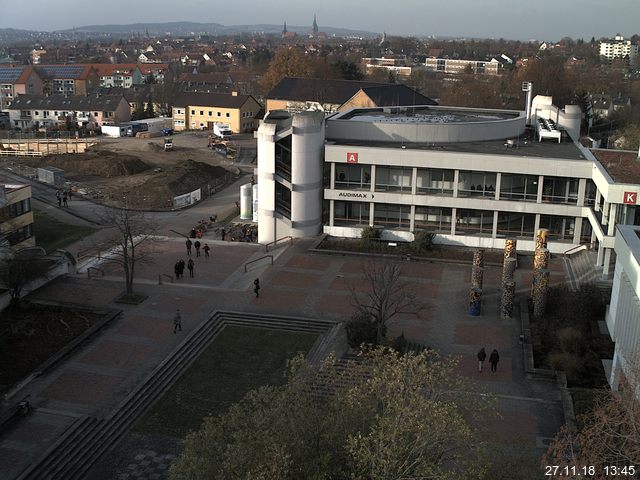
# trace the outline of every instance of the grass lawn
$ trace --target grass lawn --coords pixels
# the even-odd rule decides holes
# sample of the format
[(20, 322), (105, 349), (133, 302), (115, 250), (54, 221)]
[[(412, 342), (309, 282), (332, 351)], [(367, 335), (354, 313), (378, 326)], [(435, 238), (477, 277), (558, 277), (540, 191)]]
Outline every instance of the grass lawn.
[(197, 429), (206, 416), (219, 414), (243, 397), (248, 391), (264, 385), (282, 384), (285, 380), (286, 361), (300, 352), (307, 353), (317, 339), (317, 335), (241, 327), (226, 327), (177, 381), (139, 421), (134, 427), (134, 431), (141, 433), (166, 435), (180, 438), (184, 438), (189, 431)]
[(89, 235), (96, 230), (92, 227), (67, 224), (58, 220), (45, 212), (45, 211), (33, 208), (34, 218), (34, 231), (37, 245), (43, 248), (49, 253), (57, 249), (62, 248)]

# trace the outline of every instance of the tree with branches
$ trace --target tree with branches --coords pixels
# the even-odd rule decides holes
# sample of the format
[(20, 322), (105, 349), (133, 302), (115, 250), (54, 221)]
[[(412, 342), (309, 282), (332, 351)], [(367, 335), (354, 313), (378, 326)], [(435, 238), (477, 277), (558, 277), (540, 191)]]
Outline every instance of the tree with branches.
[(417, 315), (425, 306), (409, 288), (409, 283), (401, 279), (401, 267), (398, 262), (376, 259), (372, 259), (364, 264), (363, 270), (366, 289), (365, 293), (360, 293), (354, 284), (351, 285), (352, 303), (356, 310), (356, 316), (369, 318), (375, 328), (377, 343), (380, 344), (384, 340), (388, 321), (398, 314), (410, 314)]
[(26, 253), (5, 251), (1, 256), (0, 265), (0, 283), (8, 290), (11, 297), (11, 308), (17, 308), (23, 291), (26, 286), (34, 280), (46, 274), (50, 266), (51, 262), (46, 260), (43, 256), (35, 256), (30, 252)]
[(144, 213), (127, 209), (107, 208), (99, 217), (110, 232), (110, 237), (106, 244), (115, 245), (107, 261), (122, 268), (125, 279), (125, 294), (129, 296), (133, 294), (133, 290), (136, 268), (140, 264), (153, 262), (154, 240), (153, 236), (156, 230), (156, 226)]

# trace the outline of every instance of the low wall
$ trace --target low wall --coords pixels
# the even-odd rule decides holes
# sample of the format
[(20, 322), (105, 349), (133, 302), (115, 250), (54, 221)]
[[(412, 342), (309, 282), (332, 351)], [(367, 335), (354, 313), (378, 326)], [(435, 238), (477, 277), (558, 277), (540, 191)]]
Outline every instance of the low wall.
[(3, 141), (0, 145), (1, 150), (9, 151), (24, 152), (40, 152), (45, 155), (54, 154), (77, 153), (83, 153), (89, 148), (97, 144), (96, 141), (85, 139), (48, 139), (50, 140), (18, 141)]

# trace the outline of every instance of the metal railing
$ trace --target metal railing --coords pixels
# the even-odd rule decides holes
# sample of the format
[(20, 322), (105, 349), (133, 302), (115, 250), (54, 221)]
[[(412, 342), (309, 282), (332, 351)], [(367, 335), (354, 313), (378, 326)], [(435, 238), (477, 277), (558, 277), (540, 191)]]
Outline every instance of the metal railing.
[(595, 242), (585, 242), (571, 248), (564, 252), (563, 251), (563, 256), (566, 257), (570, 254), (578, 251), (582, 249), (590, 250), (595, 246)]
[(0, 150), (0, 156), (21, 157), (27, 156), (28, 157), (40, 157), (44, 156), (44, 152), (34, 151), (29, 151), (9, 150)]
[(77, 254), (76, 253), (76, 258), (79, 260), (83, 258), (94, 256), (98, 257), (96, 258), (101, 258), (101, 248), (95, 247), (90, 247), (85, 249), (79, 250)]
[(89, 267), (87, 270), (88, 279), (91, 279), (92, 277), (92, 271), (96, 272), (97, 274), (93, 276), (104, 277), (105, 273), (104, 270), (100, 269), (96, 267)]
[(174, 278), (172, 275), (166, 274), (159, 274), (158, 277), (158, 285), (162, 285), (163, 283), (162, 281), (163, 277), (167, 278), (169, 279), (170, 283), (174, 283)]
[(271, 265), (275, 264), (274, 263), (274, 259), (273, 255), (266, 255), (251, 261), (244, 264), (244, 272), (247, 273), (247, 269), (248, 265), (249, 265), (264, 259), (266, 258), (270, 258), (271, 260)]
[(266, 244), (265, 245), (265, 252), (268, 252), (270, 246), (277, 246), (277, 245), (280, 241), (287, 240), (287, 238), (291, 244), (293, 241), (293, 237), (291, 236), (285, 236), (280, 238)]

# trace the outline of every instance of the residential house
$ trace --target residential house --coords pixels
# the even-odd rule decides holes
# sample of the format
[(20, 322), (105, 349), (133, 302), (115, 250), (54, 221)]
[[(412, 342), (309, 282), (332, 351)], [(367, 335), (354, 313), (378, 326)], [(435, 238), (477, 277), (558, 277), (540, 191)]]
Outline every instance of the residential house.
[(174, 130), (178, 131), (185, 130), (200, 130), (213, 128), (213, 124), (218, 122), (228, 124), (234, 133), (249, 132), (255, 130), (258, 121), (257, 117), (262, 108), (259, 102), (251, 95), (240, 95), (234, 92), (230, 94), (214, 93), (185, 93), (179, 96), (174, 102), (172, 113)]
[(393, 106), (411, 104), (435, 105), (433, 100), (420, 94), (411, 88), (401, 84), (391, 84), (345, 80), (316, 79), (285, 77), (266, 95), (266, 111), (283, 110), (294, 112), (313, 110), (320, 110), (327, 113), (331, 113), (357, 107), (384, 106)]
[(412, 67), (407, 65), (407, 59), (406, 55), (392, 55), (388, 56), (383, 56), (378, 58), (366, 57), (361, 59), (367, 73), (370, 73), (374, 70), (385, 70), (403, 76), (409, 76), (412, 72)]
[(138, 64), (137, 66), (141, 72), (142, 78), (142, 83), (163, 83), (168, 76), (170, 71), (168, 64), (164, 63), (147, 63), (145, 64)]
[(592, 108), (592, 112), (595, 116), (606, 119), (610, 117), (614, 110), (611, 95), (606, 94), (594, 94), (590, 95), (591, 102)]
[(33, 224), (34, 220), (31, 208), (31, 198), (32, 194), (30, 185), (20, 184), (0, 184), (0, 237), (3, 243), (14, 250), (18, 250), (22, 248), (35, 246), (35, 238), (33, 232)]
[(43, 94), (43, 83), (41, 78), (36, 71), (33, 66), (20, 66), (16, 67), (0, 67), (0, 112), (9, 107), (14, 98), (18, 95), (25, 94)]
[(144, 78), (138, 65), (139, 64), (92, 64), (100, 79), (100, 87), (130, 88), (134, 85), (143, 84)]
[(638, 53), (638, 45), (629, 40), (625, 40), (619, 33), (612, 39), (608, 39), (600, 42), (599, 51), (601, 57), (608, 60), (610, 62), (616, 59), (623, 59), (633, 66), (636, 64)]
[(50, 128), (63, 125), (69, 121), (73, 122), (82, 127), (93, 128), (111, 124), (115, 124), (130, 121), (131, 115), (129, 104), (123, 96), (111, 95), (75, 96), (64, 97), (60, 96), (28, 95), (19, 95), (13, 102), (9, 110), (10, 121), (13, 128), (25, 129), (46, 127)]
[(46, 94), (59, 95), (86, 95), (99, 86), (100, 82), (99, 76), (91, 64), (75, 64), (71, 65), (39, 65), (35, 68), (43, 80), (43, 92)]

